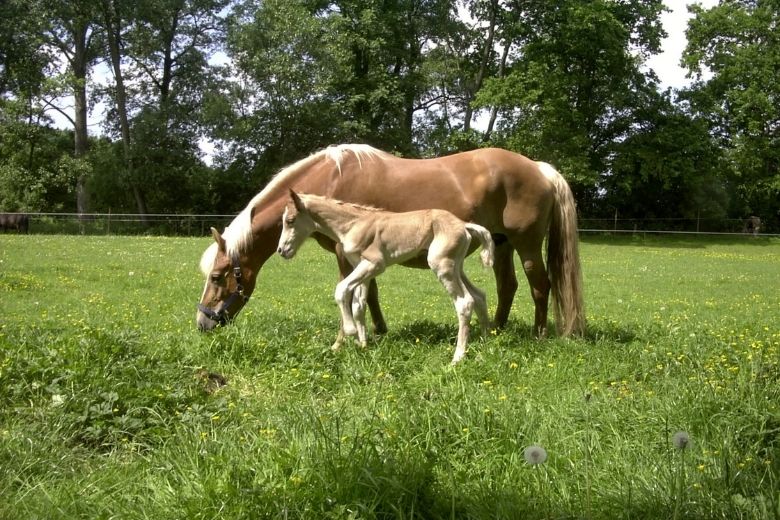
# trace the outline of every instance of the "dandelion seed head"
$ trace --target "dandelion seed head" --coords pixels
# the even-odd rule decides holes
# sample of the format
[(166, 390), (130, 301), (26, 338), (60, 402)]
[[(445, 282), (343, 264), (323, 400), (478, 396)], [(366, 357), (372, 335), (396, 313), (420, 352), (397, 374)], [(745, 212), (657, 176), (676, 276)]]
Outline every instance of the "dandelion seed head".
[(535, 465), (539, 464), (544, 463), (547, 457), (547, 452), (543, 447), (536, 445), (527, 447), (524, 451), (524, 457), (527, 463), (531, 465)]
[(677, 431), (672, 437), (672, 445), (676, 448), (680, 450), (684, 450), (690, 447), (691, 442), (690, 437), (688, 433), (684, 431)]

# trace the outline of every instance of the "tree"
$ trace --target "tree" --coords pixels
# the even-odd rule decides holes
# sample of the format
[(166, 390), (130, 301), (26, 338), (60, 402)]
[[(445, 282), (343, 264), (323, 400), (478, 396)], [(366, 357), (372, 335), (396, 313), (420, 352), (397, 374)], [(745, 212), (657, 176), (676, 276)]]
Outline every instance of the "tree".
[(639, 67), (644, 57), (658, 51), (663, 33), (659, 20), (663, 5), (660, 0), (613, 2), (601, 0), (585, 3), (573, 0), (551, 3), (518, 1), (509, 3), (522, 12), (503, 33), (508, 42), (515, 38), (516, 46), (512, 52), (505, 76), (488, 78), (475, 100), (478, 107), (499, 107), (501, 118), (498, 130), (492, 137), (493, 142), (554, 163), (565, 172), (572, 183), (580, 204), (586, 207), (596, 203), (598, 196), (596, 188), (599, 173), (606, 170), (605, 162), (611, 144), (625, 138), (631, 129), (633, 115), (647, 92), (655, 90), (655, 84), (642, 73)]
[[(74, 99), (74, 112), (73, 117), (50, 101), (45, 102), (57, 110), (74, 126), (74, 157), (78, 160), (85, 160), (88, 149), (88, 136), (87, 117), (88, 109), (87, 86), (89, 69), (99, 55), (98, 26), (96, 22), (98, 13), (92, 0), (41, 0), (39, 7), (51, 22), (43, 35), (47, 44), (57, 50), (59, 55), (65, 58), (69, 68), (64, 75), (64, 82)], [(81, 168), (82, 174), (77, 177), (76, 186), (76, 208), (79, 213), (86, 213), (88, 209), (87, 179), (84, 173), (88, 168)]]
[(683, 58), (686, 65), (699, 80), (684, 96), (694, 111), (709, 122), (711, 131), (725, 149), (730, 163), (729, 181), (734, 187), (733, 216), (740, 217), (756, 214), (775, 225), (780, 224), (780, 72), (780, 36), (777, 29), (780, 21), (780, 4), (774, 0), (727, 0), (708, 10), (695, 6), (690, 8), (694, 16), (687, 29), (688, 43)]
[(660, 218), (673, 217), (722, 219), (726, 216), (728, 205), (727, 185), (721, 175), (724, 163), (723, 155), (710, 135), (706, 121), (693, 118), (671, 102), (669, 93), (649, 95), (643, 108), (636, 112), (634, 127), (627, 138), (611, 145), (606, 171), (602, 174), (599, 187), (603, 193), (600, 203), (603, 212), (616, 212), (624, 218)]

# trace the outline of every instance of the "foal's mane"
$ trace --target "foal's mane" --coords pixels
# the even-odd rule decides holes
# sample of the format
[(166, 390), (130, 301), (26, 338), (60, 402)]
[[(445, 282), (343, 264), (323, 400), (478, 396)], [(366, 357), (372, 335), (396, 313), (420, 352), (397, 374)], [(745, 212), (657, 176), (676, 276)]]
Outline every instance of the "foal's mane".
[(343, 201), (315, 194), (298, 194), (304, 202), (310, 199), (318, 200), (331, 203), (335, 205), (356, 209), (361, 211), (376, 212), (387, 211), (382, 208)]
[[(367, 145), (361, 144), (342, 144), (330, 146), (292, 164), (279, 171), (260, 192), (255, 195), (244, 208), (225, 229), (222, 235), (225, 240), (228, 255), (240, 254), (247, 251), (252, 235), (252, 214), (254, 209), (276, 199), (297, 179), (303, 176), (310, 167), (322, 160), (330, 160), (334, 162), (340, 174), (345, 160), (351, 156), (358, 160), (358, 167), (362, 169), (363, 160), (392, 157), (392, 155)], [(203, 254), (200, 264), (201, 270), (207, 276), (213, 266), (217, 250), (216, 243), (212, 243)]]

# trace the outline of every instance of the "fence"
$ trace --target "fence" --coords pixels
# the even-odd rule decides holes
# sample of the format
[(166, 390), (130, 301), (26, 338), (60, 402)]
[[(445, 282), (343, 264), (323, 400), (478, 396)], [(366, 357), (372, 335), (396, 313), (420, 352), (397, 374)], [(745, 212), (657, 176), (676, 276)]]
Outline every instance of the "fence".
[[(26, 213), (29, 217), (29, 232), (39, 234), (130, 235), (141, 235), (206, 236), (211, 226), (221, 230), (231, 222), (236, 215), (190, 214), (148, 214), (94, 213), (86, 214), (64, 213)], [(650, 219), (582, 218), (579, 222), (580, 233), (620, 233), (693, 234), (744, 235), (753, 233), (746, 232), (746, 220), (741, 219), (671, 218)], [(761, 236), (780, 236), (769, 232), (774, 230), (763, 227), (759, 230)]]
[(26, 213), (29, 217), (29, 232), (40, 234), (73, 234), (96, 235), (142, 235), (205, 236), (212, 226), (221, 230), (231, 222), (236, 215), (160, 214), (146, 214), (92, 213), (86, 214), (64, 213)]

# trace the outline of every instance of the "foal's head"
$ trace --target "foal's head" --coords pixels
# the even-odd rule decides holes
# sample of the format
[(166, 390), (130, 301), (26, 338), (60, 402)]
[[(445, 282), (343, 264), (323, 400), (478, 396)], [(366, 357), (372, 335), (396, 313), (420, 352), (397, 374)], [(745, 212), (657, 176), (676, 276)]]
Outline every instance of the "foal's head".
[(283, 227), (278, 246), (277, 251), (284, 258), (289, 259), (293, 257), (301, 245), (315, 230), (315, 224), (300, 197), (292, 190), (290, 190), (290, 198), (287, 204), (283, 215), (282, 222)]

